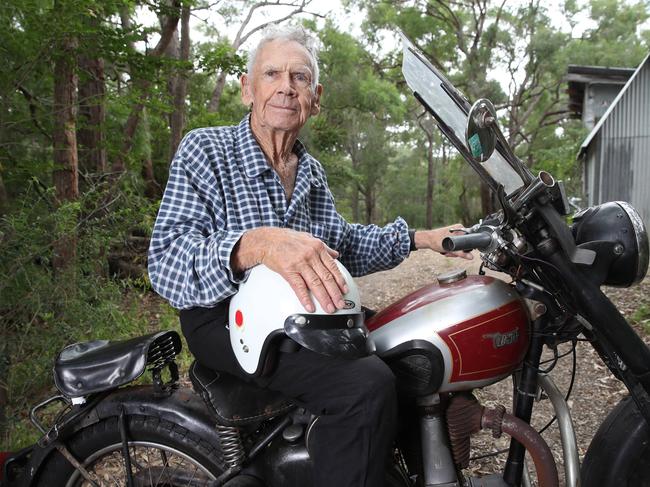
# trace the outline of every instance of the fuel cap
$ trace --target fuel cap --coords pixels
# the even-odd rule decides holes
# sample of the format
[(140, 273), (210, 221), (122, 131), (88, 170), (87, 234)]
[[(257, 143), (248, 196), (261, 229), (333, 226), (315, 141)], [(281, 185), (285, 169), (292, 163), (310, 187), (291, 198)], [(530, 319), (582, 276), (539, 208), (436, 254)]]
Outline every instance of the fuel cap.
[(464, 279), (467, 277), (467, 273), (465, 269), (457, 269), (438, 275), (437, 279), (440, 285), (444, 285), (453, 283)]

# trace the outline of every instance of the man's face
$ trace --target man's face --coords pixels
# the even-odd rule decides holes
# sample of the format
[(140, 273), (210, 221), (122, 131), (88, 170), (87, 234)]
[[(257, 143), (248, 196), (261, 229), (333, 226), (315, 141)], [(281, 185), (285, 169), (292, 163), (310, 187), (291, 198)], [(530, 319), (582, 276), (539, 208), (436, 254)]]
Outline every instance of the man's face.
[(318, 84), (314, 93), (311, 86), (313, 74), (310, 67), (308, 51), (295, 41), (275, 40), (264, 44), (257, 54), (251, 77), (243, 74), (240, 80), (243, 104), (252, 105), (252, 123), (265, 129), (298, 132), (306, 122), (309, 116), (317, 114), (320, 110), (320, 95), (323, 87)]

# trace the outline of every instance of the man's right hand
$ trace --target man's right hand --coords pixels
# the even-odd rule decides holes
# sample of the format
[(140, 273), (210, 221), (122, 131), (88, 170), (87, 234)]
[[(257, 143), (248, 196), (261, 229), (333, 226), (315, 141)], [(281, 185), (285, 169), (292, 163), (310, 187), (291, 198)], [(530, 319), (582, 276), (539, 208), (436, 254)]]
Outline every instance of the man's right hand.
[(308, 312), (314, 312), (315, 308), (310, 296), (310, 290), (323, 309), (330, 313), (344, 307), (343, 295), (348, 291), (344, 278), (337, 266), (335, 260), (338, 256), (338, 252), (330, 248), (320, 240), (307, 233), (284, 228), (270, 227), (261, 227), (245, 232), (231, 254), (231, 266), (234, 272), (240, 272), (259, 264), (263, 264), (281, 275), (290, 285), (302, 304)]

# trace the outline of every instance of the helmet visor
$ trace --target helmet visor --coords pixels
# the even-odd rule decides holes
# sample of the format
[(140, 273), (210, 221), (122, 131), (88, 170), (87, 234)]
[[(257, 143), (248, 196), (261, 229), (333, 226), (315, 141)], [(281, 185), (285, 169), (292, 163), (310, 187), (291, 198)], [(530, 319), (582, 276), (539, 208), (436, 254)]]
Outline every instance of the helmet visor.
[(368, 331), (364, 324), (363, 313), (352, 314), (330, 315), (296, 314), (289, 316), (285, 321), (284, 325), (285, 333), (292, 339), (304, 347), (314, 352), (330, 356), (337, 356), (345, 358), (358, 358), (366, 356), (371, 352), (371, 343), (368, 338)]

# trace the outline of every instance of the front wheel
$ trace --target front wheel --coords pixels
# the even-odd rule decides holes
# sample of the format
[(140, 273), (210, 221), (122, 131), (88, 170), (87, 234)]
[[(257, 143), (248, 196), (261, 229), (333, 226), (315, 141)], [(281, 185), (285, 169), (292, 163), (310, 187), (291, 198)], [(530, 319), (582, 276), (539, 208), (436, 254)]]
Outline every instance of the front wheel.
[(650, 427), (641, 415), (631, 397), (626, 397), (616, 406), (601, 425), (593, 439), (584, 458), (581, 474), (582, 487), (650, 487)]
[[(156, 417), (140, 416), (128, 416), (126, 420), (129, 451), (134, 484), (143, 487), (157, 487), (206, 486), (224, 470), (219, 446), (211, 443), (182, 427)], [(78, 432), (66, 445), (72, 454), (84, 467), (98, 486), (127, 487), (127, 480), (118, 417), (103, 420)], [(34, 485), (41, 487), (89, 487), (93, 485), (57, 451), (47, 460)]]

